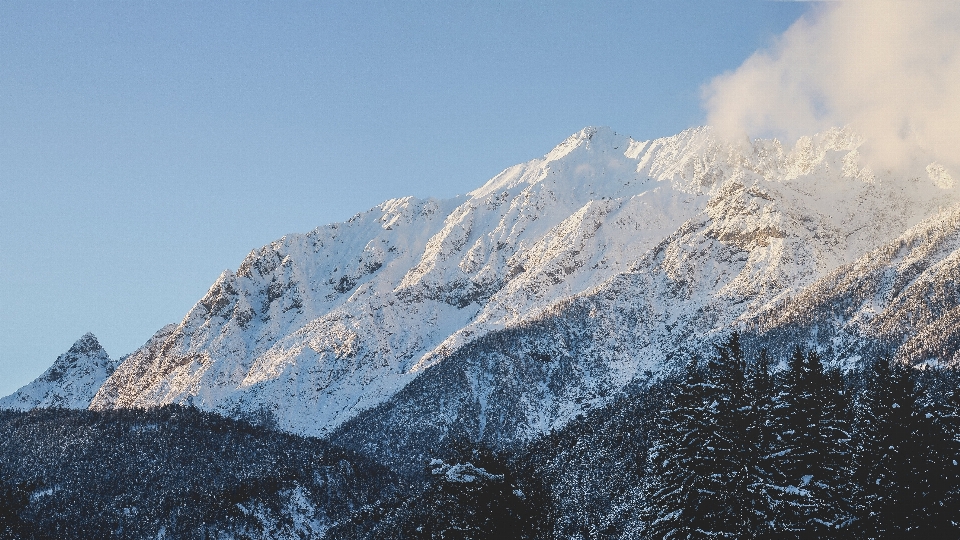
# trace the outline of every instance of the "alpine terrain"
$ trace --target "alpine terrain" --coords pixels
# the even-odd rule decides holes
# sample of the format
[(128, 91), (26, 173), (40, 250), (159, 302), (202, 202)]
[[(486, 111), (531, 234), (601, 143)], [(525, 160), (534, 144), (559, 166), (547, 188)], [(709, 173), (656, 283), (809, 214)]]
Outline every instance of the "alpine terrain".
[[(804, 138), (789, 148), (774, 139), (728, 144), (703, 127), (652, 141), (637, 141), (608, 129), (590, 127), (571, 136), (541, 158), (510, 167), (474, 191), (451, 199), (396, 198), (342, 222), (285, 237), (251, 252), (235, 271), (226, 270), (179, 323), (165, 326), (137, 350), (113, 362), (88, 333), (43, 375), (0, 403), (2, 407), (23, 410), (56, 406), (101, 412), (180, 405), (239, 419), (262, 418), (283, 432), (324, 439), (410, 477), (432, 473), (461, 483), (463, 474), (495, 484), (511, 477), (479, 468), (480, 456), (462, 452), (456, 465), (453, 450), (463, 441), (512, 454), (546, 479), (563, 463), (588, 455), (538, 448), (519, 451), (529, 441), (584, 437), (591, 417), (604, 426), (606, 441), (631, 418), (652, 424), (652, 406), (644, 409), (637, 393), (678, 375), (693, 357), (707, 358), (735, 332), (748, 357), (766, 349), (774, 369), (786, 369), (795, 347), (816, 352), (844, 370), (858, 370), (880, 354), (910, 366), (949, 366), (960, 359), (960, 188), (945, 169), (935, 162), (904, 171), (873, 170), (859, 157), (860, 136), (841, 128)], [(600, 505), (613, 516), (643, 497), (622, 485)], [(553, 494), (576, 488), (566, 479), (552, 485)], [(611, 450), (610, 459), (625, 466), (630, 459)]]
[[(143, 347), (123, 357), (115, 369), (92, 335), (85, 336), (45, 374), (2, 402), (6, 407), (27, 408), (56, 405), (97, 410), (182, 403), (235, 416), (249, 410), (269, 410), (284, 430), (311, 435), (329, 434), (346, 421), (380, 404), (394, 403), (411, 381), (444, 370), (460, 370), (469, 384), (457, 398), (459, 406), (471, 408), (479, 430), (486, 431), (487, 418), (513, 416), (508, 438), (528, 437), (562, 425), (585, 410), (603, 404), (629, 384), (662, 371), (680, 351), (700, 347), (737, 328), (757, 337), (786, 334), (838, 351), (842, 360), (857, 361), (864, 349), (881, 343), (905, 362), (953, 362), (960, 341), (957, 274), (960, 263), (960, 189), (937, 163), (908, 174), (871, 170), (859, 161), (857, 135), (840, 129), (800, 140), (793, 149), (765, 139), (743, 147), (719, 143), (707, 128), (692, 129), (672, 137), (640, 142), (605, 128), (585, 128), (539, 159), (509, 168), (473, 192), (448, 200), (393, 199), (343, 222), (288, 236), (251, 252), (236, 271), (226, 270), (180, 323), (161, 328)], [(441, 423), (453, 422), (463, 410), (451, 408)]]

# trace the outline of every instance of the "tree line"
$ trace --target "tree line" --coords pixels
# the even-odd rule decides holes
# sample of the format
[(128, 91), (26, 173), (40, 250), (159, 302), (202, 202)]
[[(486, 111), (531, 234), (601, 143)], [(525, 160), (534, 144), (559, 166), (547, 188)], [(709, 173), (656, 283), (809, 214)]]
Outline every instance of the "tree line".
[(881, 358), (867, 364), (861, 377), (845, 376), (836, 366), (826, 365), (820, 354), (796, 347), (783, 369), (773, 370), (766, 350), (747, 362), (737, 334), (731, 335), (705, 363), (693, 358), (681, 372), (659, 415), (652, 445), (645, 458), (644, 505), (645, 537), (653, 539), (764, 538), (805, 539), (859, 538), (869, 539), (960, 538), (960, 395), (953, 370), (918, 370)]

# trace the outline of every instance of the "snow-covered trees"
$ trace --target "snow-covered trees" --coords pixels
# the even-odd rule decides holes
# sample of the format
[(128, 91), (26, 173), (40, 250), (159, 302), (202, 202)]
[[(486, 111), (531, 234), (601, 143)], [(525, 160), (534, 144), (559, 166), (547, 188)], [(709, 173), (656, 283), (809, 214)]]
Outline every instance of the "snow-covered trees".
[(684, 379), (670, 396), (657, 425), (658, 438), (649, 452), (649, 470), (645, 487), (650, 503), (646, 509), (649, 525), (647, 533), (650, 538), (661, 538), (665, 540), (698, 537), (697, 532), (701, 527), (702, 506), (711, 495), (705, 486), (710, 464), (705, 462), (700, 450), (706, 447), (704, 433), (710, 429), (704, 411), (706, 393), (702, 374), (696, 358), (686, 367)]
[(960, 474), (957, 424), (956, 375), (947, 373), (946, 394), (926, 390), (917, 380), (917, 374), (905, 366), (882, 359), (872, 364), (867, 375), (866, 387), (857, 407), (855, 499), (857, 515), (857, 533), (864, 538), (935, 538), (960, 537), (957, 519)]
[(842, 495), (848, 481), (846, 464), (849, 460), (847, 410), (842, 378), (834, 373), (825, 373), (820, 355), (813, 351), (805, 352), (796, 347), (781, 378), (780, 390), (776, 400), (772, 438), (776, 440), (769, 469), (775, 486), (770, 488), (775, 527), (781, 538), (828, 538), (849, 521)]
[(757, 516), (754, 511), (756, 487), (754, 466), (757, 451), (747, 436), (752, 427), (753, 409), (748, 394), (744, 359), (738, 336), (734, 334), (701, 369), (695, 360), (687, 366), (684, 380), (671, 395), (658, 427), (658, 438), (649, 454), (649, 472), (646, 488), (650, 502), (646, 511), (650, 517), (649, 537), (668, 539), (735, 537), (742, 532), (756, 528)]
[(770, 370), (769, 357), (765, 349), (760, 351), (757, 360), (748, 366), (748, 379), (749, 419), (747, 438), (753, 455), (748, 464), (752, 476), (750, 490), (751, 497), (750, 506), (752, 517), (752, 529), (756, 538), (769, 538), (773, 532), (773, 525), (769, 518), (769, 510), (773, 503), (776, 488), (771, 482), (772, 474), (775, 469), (776, 446), (774, 406), (775, 406), (774, 383)]
[(187, 407), (170, 405), (159, 408), (98, 411), (43, 409), (28, 412), (0, 411), (0, 539), (182, 538), (232, 538), (310, 538), (333, 521), (347, 521), (355, 511), (394, 493), (398, 477), (382, 466), (326, 442), (283, 433)]
[(772, 376), (765, 350), (750, 364), (746, 363), (736, 333), (721, 346), (704, 368), (691, 361), (663, 410), (647, 463), (646, 496), (647, 538), (788, 538), (793, 539), (958, 537), (957, 517), (960, 499), (960, 400), (953, 373), (930, 373), (924, 386), (918, 383), (917, 371), (882, 359), (872, 364), (857, 400), (849, 380), (835, 367), (825, 367), (819, 353), (796, 348), (782, 371)]

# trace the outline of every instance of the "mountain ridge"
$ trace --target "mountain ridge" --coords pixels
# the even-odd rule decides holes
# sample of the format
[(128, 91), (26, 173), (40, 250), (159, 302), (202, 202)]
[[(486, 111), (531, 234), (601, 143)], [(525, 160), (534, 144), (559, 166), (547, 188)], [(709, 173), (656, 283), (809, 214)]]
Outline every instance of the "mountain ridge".
[[(774, 336), (798, 336), (825, 348), (844, 335), (846, 360), (854, 361), (872, 337), (868, 327), (842, 321), (818, 337), (788, 313), (809, 304), (807, 319), (814, 320), (831, 309), (824, 299), (841, 297), (856, 281), (836, 277), (864, 267), (860, 260), (912, 230), (956, 210), (960, 195), (948, 173), (932, 165), (923, 171), (874, 173), (859, 159), (859, 136), (841, 128), (803, 139), (789, 149), (774, 140), (732, 145), (716, 139), (709, 128), (694, 128), (661, 140), (637, 141), (606, 128), (584, 128), (541, 158), (508, 168), (471, 193), (449, 199), (394, 198), (345, 222), (287, 236), (251, 252), (236, 271), (225, 271), (179, 324), (167, 326), (119, 364), (88, 402), (93, 409), (185, 403), (235, 416), (266, 409), (283, 429), (311, 435), (341, 434), (344, 423), (358, 418), (371, 428), (387, 420), (368, 420), (383, 410), (414, 410), (407, 385), (427, 374), (459, 372), (448, 411), (428, 407), (439, 433), (457, 421), (465, 421), (480, 434), (510, 428), (505, 440), (534, 436), (610, 399), (624, 388), (668, 368), (681, 351), (696, 349), (737, 328), (748, 333), (747, 342), (762, 346)], [(928, 254), (931, 284), (948, 282), (957, 252), (952, 240)], [(949, 353), (953, 337), (937, 342), (918, 338), (912, 348)], [(504, 420), (486, 427), (492, 401), (503, 404)], [(930, 313), (956, 315), (956, 297), (944, 292), (944, 306)], [(939, 318), (927, 316), (915, 333), (932, 332)], [(520, 341), (483, 349), (507, 335)], [(958, 228), (948, 219), (942, 226), (946, 239)], [(414, 421), (405, 412), (391, 421)], [(918, 246), (931, 244), (918, 232)], [(909, 353), (905, 361), (927, 361)], [(446, 390), (425, 380), (421, 386)]]

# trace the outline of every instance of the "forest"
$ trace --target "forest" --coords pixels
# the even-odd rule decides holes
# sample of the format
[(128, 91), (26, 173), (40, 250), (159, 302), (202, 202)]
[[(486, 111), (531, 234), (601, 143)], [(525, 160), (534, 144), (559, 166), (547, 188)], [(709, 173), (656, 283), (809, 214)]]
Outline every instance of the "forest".
[(152, 409), (130, 409), (98, 412), (85, 410), (43, 409), (26, 412), (0, 411), (0, 538), (51, 539), (162, 538), (238, 538), (319, 537), (332, 523), (343, 519), (359, 506), (374, 503), (396, 487), (396, 477), (390, 471), (363, 458), (319, 440), (278, 432), (263, 423), (229, 419), (193, 408), (170, 405)]
[(933, 367), (920, 371), (881, 357), (868, 364), (862, 374), (844, 374), (835, 366), (826, 366), (818, 353), (795, 348), (784, 369), (772, 373), (769, 359), (764, 350), (751, 362), (746, 361), (735, 333), (704, 363), (692, 358), (665, 400), (647, 456), (644, 483), (645, 538), (811, 538), (960, 538), (960, 467), (957, 462), (960, 439), (960, 401), (954, 372)]
[(689, 357), (674, 370), (529, 443), (495, 449), (461, 431), (438, 441), (415, 473), (395, 471), (360, 454), (321, 440), (276, 431), (267, 415), (236, 420), (182, 406), (97, 412), (55, 409), (24, 412), (0, 411), (0, 538), (185, 538), (608, 539), (789, 538), (960, 538), (960, 394), (955, 370), (929, 365), (914, 369), (879, 356), (850, 371), (815, 351), (796, 347), (788, 358), (773, 360), (764, 350), (747, 359), (737, 334), (732, 334), (707, 358)]

